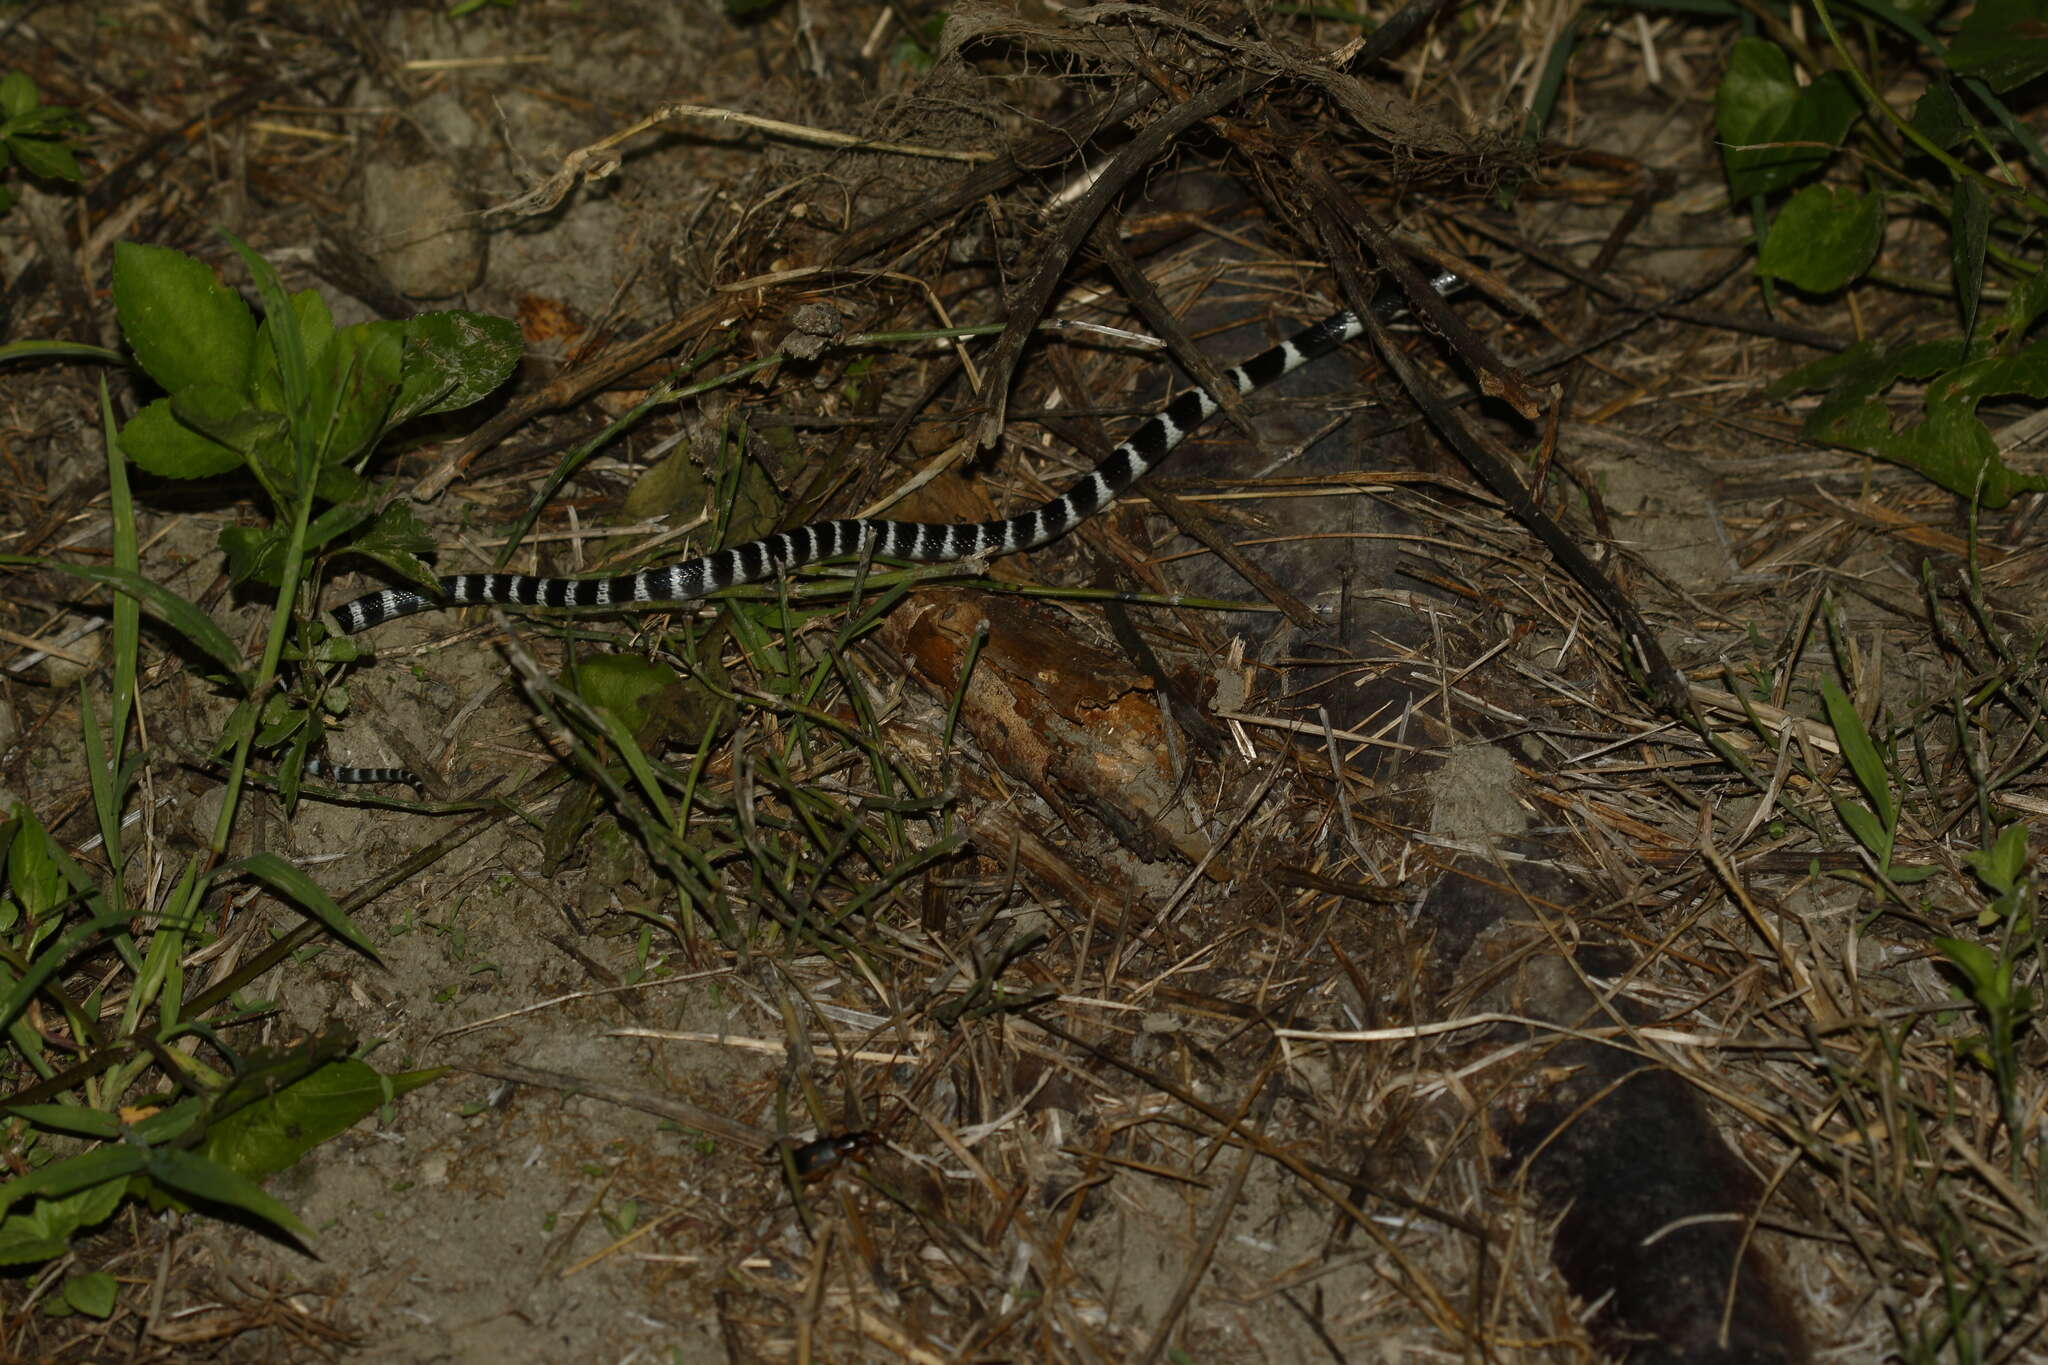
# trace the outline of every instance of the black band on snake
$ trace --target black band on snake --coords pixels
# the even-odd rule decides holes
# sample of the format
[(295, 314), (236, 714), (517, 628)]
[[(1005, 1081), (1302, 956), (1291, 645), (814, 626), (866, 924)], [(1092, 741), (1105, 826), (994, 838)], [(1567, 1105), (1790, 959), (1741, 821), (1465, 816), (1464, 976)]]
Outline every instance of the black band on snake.
[[(879, 519), (841, 519), (810, 524), (674, 564), (608, 578), (559, 578), (497, 573), (458, 574), (440, 578), (436, 597), (395, 588), (369, 593), (330, 612), (336, 630), (351, 635), (398, 617), (449, 606), (483, 604), (586, 608), (678, 604), (835, 558), (868, 553), (907, 561), (944, 563), (1032, 550), (1065, 534), (1110, 505), (1220, 409), (1215, 399), (1197, 388), (1179, 394), (1114, 449), (1094, 470), (1049, 502), (1007, 518), (972, 524), (931, 524)], [(1366, 327), (1355, 313), (1338, 312), (1225, 372), (1241, 396), (1268, 384), (1365, 333)], [(1374, 304), (1374, 313), (1386, 319), (1404, 311), (1398, 297), (1385, 296)], [(1441, 294), (1459, 286), (1459, 277), (1445, 272), (1431, 282)], [(401, 771), (368, 769), (329, 770), (335, 780), (359, 780), (339, 773)]]
[(399, 767), (357, 766), (332, 764), (315, 755), (307, 757), (302, 771), (306, 776), (336, 784), (355, 785), (418, 785), (419, 779), (411, 770)]

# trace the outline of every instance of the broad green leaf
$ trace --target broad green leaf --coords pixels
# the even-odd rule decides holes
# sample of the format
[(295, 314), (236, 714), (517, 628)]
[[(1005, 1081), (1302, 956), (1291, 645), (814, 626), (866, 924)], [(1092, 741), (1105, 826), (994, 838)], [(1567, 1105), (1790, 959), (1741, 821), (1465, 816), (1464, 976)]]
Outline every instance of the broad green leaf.
[(259, 527), (228, 525), (219, 532), (217, 542), (226, 557), (228, 577), (234, 583), (257, 582), (273, 588), (279, 585), (290, 537), (288, 529), (277, 525)]
[[(1716, 122), (1732, 197), (1738, 200), (1788, 187), (1818, 169), (1832, 156), (1861, 110), (1847, 78), (1833, 71), (1802, 87), (1794, 79), (1790, 58), (1774, 44), (1756, 37), (1737, 40), (1716, 95)], [(1822, 144), (1801, 146), (1763, 145), (1783, 143)]]
[[(35, 1231), (38, 1224), (25, 1215), (11, 1215), (0, 1220), (0, 1266), (37, 1265), (53, 1260), (69, 1251), (69, 1235), (53, 1236)], [(123, 1187), (120, 1183), (110, 1186), (119, 1195)], [(39, 1201), (32, 1208), (41, 1208), (44, 1201)]]
[[(199, 1151), (235, 1172), (258, 1181), (294, 1165), (308, 1152), (354, 1126), (404, 1091), (368, 1064), (345, 1058), (320, 1066), (309, 1074), (212, 1124)], [(412, 1078), (406, 1089), (425, 1082)], [(438, 1070), (425, 1074), (428, 1079), (442, 1073)]]
[(144, 471), (164, 478), (187, 479), (216, 476), (241, 467), (245, 463), (241, 453), (199, 432), (178, 419), (169, 398), (160, 398), (145, 406), (120, 429), (119, 445), (128, 458)]
[(306, 547), (308, 551), (323, 547), (338, 537), (349, 533), (370, 517), (372, 509), (368, 504), (359, 501), (330, 507), (310, 521), (306, 535)]
[[(2022, 492), (2048, 491), (2048, 476), (2020, 474), (2005, 465), (1988, 430), (1975, 411), (1986, 397), (2016, 394), (2048, 399), (2048, 342), (2037, 342), (2010, 356), (1990, 353), (1984, 342), (1949, 341), (1904, 344), (1884, 351), (1863, 342), (1844, 353), (1802, 368), (1772, 387), (1779, 394), (1819, 388), (1830, 391), (1803, 423), (1806, 438), (1865, 451), (1912, 469), (1948, 491), (1996, 510)], [(1928, 380), (1921, 402), (1923, 419), (1895, 428), (1890, 407), (1879, 397), (1896, 382)], [(2048, 290), (2036, 290), (2031, 279), (2018, 288), (1991, 330), (2004, 330), (2048, 301)]]
[(215, 442), (233, 449), (246, 459), (259, 450), (277, 447), (289, 431), (284, 415), (255, 407), (239, 391), (201, 382), (172, 395), (168, 401), (177, 420)]
[(673, 669), (631, 654), (601, 654), (578, 661), (564, 676), (565, 684), (586, 702), (619, 718), (636, 736), (643, 735), (649, 720), (666, 706), (671, 706), (684, 682)]
[[(265, 527), (227, 526), (219, 533), (218, 543), (227, 556), (229, 577), (236, 582), (255, 581), (278, 588), (290, 538), (289, 529), (275, 524)], [(358, 502), (329, 508), (308, 525), (304, 549), (313, 552), (352, 529), (369, 515), (369, 509)]]
[(356, 542), (355, 548), (367, 551), (400, 551), (416, 554), (432, 552), (436, 543), (432, 535), (419, 520), (410, 503), (399, 501), (391, 504), (381, 511), (372, 525)]
[(266, 718), (254, 741), (255, 747), (266, 750), (274, 747), (306, 728), (310, 715), (305, 711), (288, 709), (286, 713), (273, 718)]
[(169, 394), (197, 383), (210, 383), (246, 392), (254, 348), (256, 321), (238, 293), (221, 284), (207, 264), (168, 248), (123, 241), (115, 246), (113, 297), (122, 332), (141, 366)]
[(238, 1209), (291, 1234), (304, 1245), (311, 1245), (312, 1233), (287, 1207), (268, 1195), (253, 1182), (216, 1161), (193, 1152), (161, 1148), (147, 1153), (146, 1173), (155, 1183), (187, 1199)]
[(87, 894), (92, 888), (92, 882), (78, 865), (52, 841), (43, 825), (25, 804), (16, 804), (11, 821), (15, 828), (8, 852), (7, 871), (10, 891), (33, 921), (40, 921), (76, 894)]
[(144, 609), (186, 641), (220, 663), (232, 677), (242, 678), (240, 651), (213, 620), (192, 603), (140, 575), (106, 566), (50, 563), (17, 556), (0, 556), (0, 563), (33, 564), (86, 581), (98, 583), (126, 593), (138, 600)]
[(382, 322), (349, 327), (336, 333), (313, 369), (314, 385), (313, 410), (322, 444), (323, 464), (350, 463), (367, 453), (386, 429), (399, 390), (404, 338), (397, 325)]
[(65, 1303), (76, 1313), (103, 1320), (110, 1316), (116, 1306), (118, 1283), (114, 1276), (102, 1271), (90, 1271), (67, 1276), (62, 1285), (61, 1294)]
[(1995, 331), (2013, 338), (2024, 337), (2044, 312), (2048, 312), (2048, 268), (2020, 280), (1992, 324)]
[(8, 146), (24, 170), (37, 177), (75, 182), (83, 178), (83, 173), (69, 145), (61, 139), (52, 137), (14, 137), (9, 139)]
[(9, 71), (4, 77), (0, 77), (0, 114), (10, 119), (25, 117), (39, 105), (38, 91), (33, 79), (22, 71)]
[(1951, 248), (1953, 276), (1965, 339), (1974, 332), (1981, 299), (1990, 219), (1990, 201), (1988, 193), (1976, 180), (1961, 176), (1955, 183), (1951, 200)]
[(2026, 826), (2016, 823), (2003, 828), (1990, 849), (1965, 853), (1964, 861), (1991, 890), (2002, 895), (2013, 891), (2028, 863)]
[(1864, 793), (1876, 809), (1888, 838), (1896, 823), (1896, 809), (1888, 772), (1859, 715), (1839, 686), (1831, 679), (1822, 679), (1820, 689), (1829, 722), (1843, 755)]
[(374, 948), (327, 893), (303, 871), (277, 855), (266, 850), (228, 864), (222, 869), (221, 876), (247, 875), (261, 882), (272, 890), (295, 902), (331, 931), (357, 948), (373, 960), (380, 960)]
[(315, 491), (320, 500), (333, 504), (358, 504), (370, 502), (375, 491), (371, 484), (345, 465), (327, 464), (320, 469), (316, 478)]
[(1947, 49), (1947, 64), (1953, 72), (1978, 77), (1998, 93), (2005, 93), (2048, 72), (2048, 0), (1978, 0)]
[[(258, 327), (253, 355), (251, 391), (259, 406), (278, 413), (289, 413), (290, 406), (280, 373), (276, 331), (271, 317), (267, 315)], [(298, 344), (303, 351), (309, 368), (318, 363), (325, 354), (335, 330), (330, 309), (317, 290), (307, 289), (289, 297), (289, 316), (296, 320)]]
[(1841, 186), (1815, 185), (1800, 189), (1776, 216), (1759, 251), (1758, 271), (1784, 280), (1805, 291), (1820, 294), (1832, 293), (1861, 277), (1875, 260), (1885, 228), (1881, 200)]
[(2006, 1004), (2006, 983), (2002, 981), (1997, 956), (1982, 945), (1973, 941), (1949, 937), (1937, 937), (1933, 940), (1938, 951), (1962, 972), (1969, 984), (1972, 998), (1989, 1009)]
[(25, 1209), (0, 1219), (0, 1265), (25, 1265), (45, 1262), (67, 1251), (73, 1235), (98, 1225), (114, 1214), (125, 1194), (126, 1176), (109, 1178), (63, 1198), (44, 1197), (32, 1200)]
[(1931, 85), (1916, 102), (1909, 121), (1914, 128), (1936, 145), (1946, 150), (1955, 146), (1968, 136), (1969, 128), (1968, 116), (1951, 83), (1944, 80)]
[(121, 1135), (122, 1123), (118, 1117), (104, 1111), (74, 1104), (50, 1103), (9, 1106), (5, 1112), (37, 1126), (78, 1136), (112, 1141)]
[(499, 387), (515, 369), (523, 350), (523, 339), (514, 323), (492, 315), (455, 311), (419, 314), (403, 322), (405, 345), (402, 388), (391, 418), (395, 423), (423, 415), (454, 410), (473, 404)]
[(431, 551), (436, 544), (407, 502), (399, 501), (387, 506), (367, 531), (345, 548), (347, 553), (361, 555), (385, 566), (425, 588), (438, 591), (438, 575), (417, 556)]

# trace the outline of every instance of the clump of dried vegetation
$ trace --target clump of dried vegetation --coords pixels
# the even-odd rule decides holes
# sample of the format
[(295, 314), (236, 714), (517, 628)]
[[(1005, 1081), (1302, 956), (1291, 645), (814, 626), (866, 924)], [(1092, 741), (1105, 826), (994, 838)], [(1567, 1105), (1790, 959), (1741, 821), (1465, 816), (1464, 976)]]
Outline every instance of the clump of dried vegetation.
[[(348, 1292), (365, 1220), (486, 1223), (435, 1266), (452, 1316), (474, 1325), (519, 1309), (588, 1353), (750, 1358), (2016, 1360), (2041, 1357), (2047, 1219), (2037, 877), (2048, 723), (2040, 574), (2044, 155), (2031, 128), (2048, 54), (2019, 5), (1351, 6), (729, 6), (716, 15), (627, 18), (530, 0), (442, 19), (195, 5), (0, 9), (0, 232), (6, 620), (0, 1023), (6, 1024), (5, 1349), (19, 1358), (435, 1356), (485, 1339), (419, 1336)], [(1315, 397), (1227, 399), (1211, 440), (1029, 565), (833, 565), (656, 615), (425, 617), (359, 651), (319, 617), (342, 594), (461, 568), (612, 574), (829, 515), (974, 521), (1065, 487), (1156, 401), (1141, 330), (1198, 383), (1289, 324), (1387, 291), (1406, 301)], [(482, 202), (378, 238), (350, 204), (388, 160), (463, 179)], [(437, 1154), (374, 1214), (319, 1202), (321, 1163), (400, 1161), (370, 1130)], [(423, 791), (325, 786), (309, 759), (395, 750)], [(617, 91), (618, 52), (683, 65), (691, 93)], [(619, 261), (554, 293), (518, 263), (560, 237), (559, 256)], [(421, 299), (421, 242), (453, 243), (459, 309)], [(1229, 185), (1176, 200), (1169, 167)], [(541, 141), (508, 100), (562, 123)]]

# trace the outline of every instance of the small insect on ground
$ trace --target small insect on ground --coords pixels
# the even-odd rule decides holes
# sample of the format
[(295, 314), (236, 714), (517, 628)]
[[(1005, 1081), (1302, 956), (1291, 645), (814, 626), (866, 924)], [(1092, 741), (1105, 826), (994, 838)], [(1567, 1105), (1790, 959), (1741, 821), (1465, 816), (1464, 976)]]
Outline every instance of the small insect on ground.
[(881, 1137), (870, 1131), (858, 1131), (820, 1137), (789, 1149), (782, 1144), (771, 1144), (764, 1152), (765, 1159), (772, 1163), (780, 1162), (787, 1151), (788, 1167), (802, 1183), (811, 1184), (828, 1178), (849, 1161), (865, 1163), (871, 1149), (881, 1144)]

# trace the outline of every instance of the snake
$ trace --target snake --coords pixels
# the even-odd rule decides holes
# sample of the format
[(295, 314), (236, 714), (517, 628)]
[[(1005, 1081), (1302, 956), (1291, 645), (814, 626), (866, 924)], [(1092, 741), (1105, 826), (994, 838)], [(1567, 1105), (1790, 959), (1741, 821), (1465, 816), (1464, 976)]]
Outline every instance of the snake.
[[(404, 616), (444, 608), (479, 604), (558, 608), (650, 608), (687, 603), (732, 588), (843, 557), (872, 555), (917, 563), (953, 563), (1004, 556), (1043, 547), (1103, 512), (1221, 409), (1218, 399), (1196, 386), (1171, 397), (1073, 485), (1038, 506), (1002, 518), (974, 523), (926, 523), (877, 518), (848, 518), (815, 522), (665, 565), (618, 576), (578, 578), (506, 573), (465, 573), (440, 577), (434, 594), (393, 587), (367, 593), (330, 610), (329, 618), (338, 634), (352, 635)], [(1242, 397), (1367, 334), (1367, 323), (1356, 311), (1334, 312), (1222, 373)], [(405, 769), (344, 767), (313, 760), (305, 770), (334, 782), (414, 782)], [(1376, 318), (1388, 322), (1406, 310), (1398, 294), (1384, 293), (1370, 305)], [(1463, 277), (1445, 270), (1429, 282), (1440, 295), (1462, 287)]]

